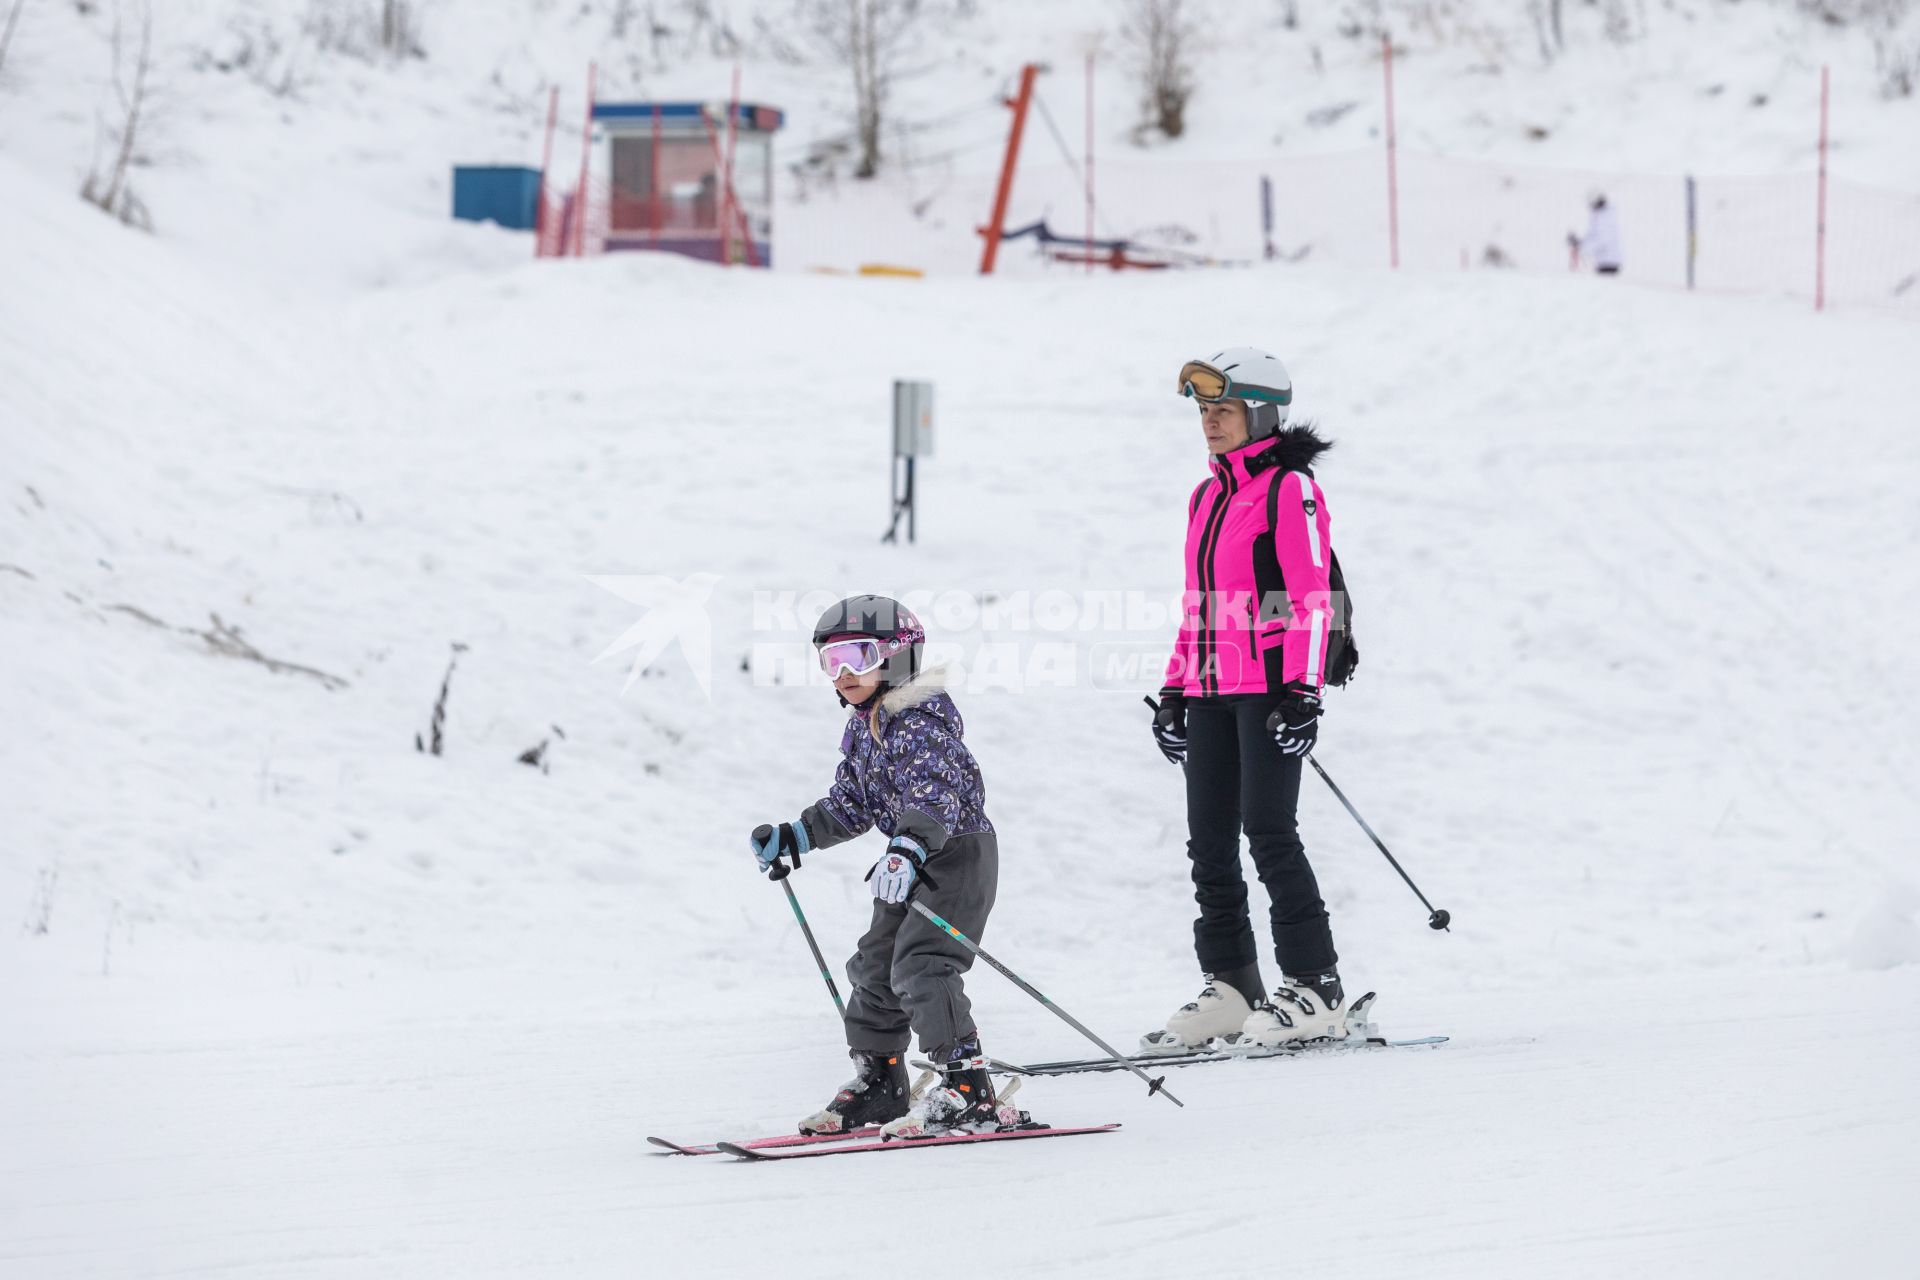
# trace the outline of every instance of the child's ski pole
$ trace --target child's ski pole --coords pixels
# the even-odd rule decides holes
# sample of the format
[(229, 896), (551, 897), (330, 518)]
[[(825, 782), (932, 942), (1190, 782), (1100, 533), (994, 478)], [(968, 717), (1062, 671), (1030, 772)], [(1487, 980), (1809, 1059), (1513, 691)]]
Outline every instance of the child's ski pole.
[(771, 878), (779, 882), (784, 890), (794, 915), (803, 933), (839, 1015), (844, 1020), (845, 1008), (832, 976), (793, 890), (786, 880), (792, 869), (783, 862), (778, 862), (769, 873)]
[(910, 905), (937, 927), (962, 944), (1094, 1043), (1111, 1057), (1149, 1085), (1149, 1095), (1161, 1094), (1178, 1106), (1184, 1107), (1184, 1103), (1164, 1087), (1164, 1077), (1153, 1078), (1081, 1023), (1056, 1005), (1043, 994), (1001, 963), (944, 919), (917, 900), (910, 900)]

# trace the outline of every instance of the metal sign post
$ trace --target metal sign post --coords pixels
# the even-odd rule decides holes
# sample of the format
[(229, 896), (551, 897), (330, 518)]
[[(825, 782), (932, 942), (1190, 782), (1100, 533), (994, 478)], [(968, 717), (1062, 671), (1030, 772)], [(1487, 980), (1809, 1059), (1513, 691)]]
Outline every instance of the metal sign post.
[(933, 449), (933, 383), (895, 379), (893, 386), (893, 441), (890, 483), (891, 489), (891, 522), (882, 542), (896, 543), (901, 516), (907, 517), (907, 542), (914, 543), (916, 534), (915, 463), (917, 458), (931, 456)]

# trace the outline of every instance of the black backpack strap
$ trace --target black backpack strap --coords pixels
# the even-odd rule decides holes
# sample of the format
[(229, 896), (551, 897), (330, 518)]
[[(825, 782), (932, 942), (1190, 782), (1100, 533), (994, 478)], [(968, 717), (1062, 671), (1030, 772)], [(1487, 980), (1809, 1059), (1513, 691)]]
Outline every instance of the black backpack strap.
[[(1335, 599), (1334, 613), (1330, 623), (1324, 670), (1327, 685), (1338, 687), (1347, 683), (1358, 665), (1358, 651), (1353, 641), (1351, 624), (1352, 606), (1337, 555), (1330, 543), (1326, 548), (1329, 588)], [(1276, 537), (1280, 484), (1288, 473), (1275, 474), (1268, 493), (1267, 512), (1270, 535)], [(1309, 485), (1312, 481), (1312, 472), (1301, 470)], [(1312, 497), (1311, 487), (1303, 490), (1308, 499)]]
[(1189, 506), (1189, 523), (1190, 525), (1197, 511), (1201, 496), (1207, 485), (1211, 480), (1211, 476), (1209, 479), (1201, 481), (1197, 486), (1190, 497)]

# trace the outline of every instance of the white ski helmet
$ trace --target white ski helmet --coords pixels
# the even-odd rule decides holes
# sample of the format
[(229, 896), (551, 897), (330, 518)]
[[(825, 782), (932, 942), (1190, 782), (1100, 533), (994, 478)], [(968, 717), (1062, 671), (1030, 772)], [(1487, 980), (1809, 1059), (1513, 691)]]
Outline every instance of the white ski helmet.
[(1220, 350), (1204, 360), (1190, 360), (1181, 368), (1179, 389), (1183, 395), (1207, 402), (1239, 398), (1246, 408), (1249, 442), (1276, 434), (1286, 420), (1292, 396), (1291, 378), (1281, 360), (1267, 352), (1247, 346)]

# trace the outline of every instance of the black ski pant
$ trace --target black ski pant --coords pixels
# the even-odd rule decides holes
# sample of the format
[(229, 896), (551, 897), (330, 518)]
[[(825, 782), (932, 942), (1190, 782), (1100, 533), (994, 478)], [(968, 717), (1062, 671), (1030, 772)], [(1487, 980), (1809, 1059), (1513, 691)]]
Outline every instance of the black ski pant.
[(1304, 762), (1281, 753), (1264, 725), (1279, 696), (1264, 694), (1187, 700), (1188, 750), (1185, 767), (1190, 839), (1188, 849), (1199, 915), (1194, 924), (1195, 950), (1203, 972), (1218, 973), (1255, 963), (1258, 953), (1239, 853), (1239, 837), (1244, 828), (1258, 877), (1270, 897), (1270, 923), (1276, 958), (1284, 975), (1303, 976), (1332, 970), (1337, 960), (1325, 905), (1297, 832), (1296, 811)]
[[(932, 1054), (977, 1032), (963, 980), (974, 959), (972, 952), (906, 904), (891, 905), (874, 901), (869, 929), (845, 969), (851, 988), (844, 1015), (850, 1049), (894, 1054), (908, 1049), (910, 1030), (918, 1036), (922, 1050)], [(997, 894), (998, 853), (996, 836), (991, 832), (954, 837), (926, 860), (927, 879), (917, 885), (913, 896), (975, 941), (980, 941)]]

